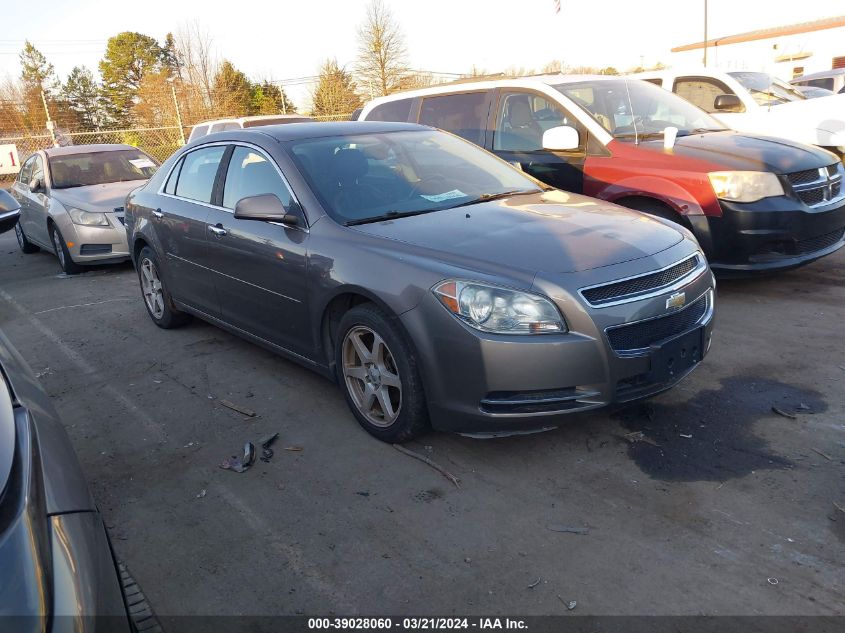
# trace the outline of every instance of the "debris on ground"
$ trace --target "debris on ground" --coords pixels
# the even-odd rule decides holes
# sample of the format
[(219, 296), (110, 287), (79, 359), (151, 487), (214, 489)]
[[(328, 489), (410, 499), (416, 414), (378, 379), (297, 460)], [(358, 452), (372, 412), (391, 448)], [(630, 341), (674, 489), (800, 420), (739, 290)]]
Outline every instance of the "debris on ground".
[(680, 434), (679, 433), (680, 437), (688, 439), (692, 439), (692, 434), (682, 434), (684, 433)]
[(413, 458), (423, 462), (439, 472), (454, 484), (456, 488), (460, 488), (459, 479), (453, 475), (444, 468), (426, 457), (420, 454), (405, 448), (403, 446), (396, 444), (392, 444), (393, 447), (400, 452)]
[(651, 439), (645, 436), (642, 431), (635, 431), (624, 435), (623, 438), (630, 443), (640, 442), (641, 441), (650, 444), (654, 446), (659, 447), (657, 443)]
[(585, 527), (571, 526), (562, 526), (552, 525), (546, 528), (553, 532), (566, 533), (570, 533), (582, 535), (585, 535), (589, 533), (589, 528)]
[(575, 609), (577, 605), (577, 601), (573, 600), (569, 601), (565, 601), (558, 593), (557, 598), (566, 606), (567, 610), (573, 610)]
[(371, 494), (367, 491), (358, 491), (354, 494), (364, 497), (369, 497), (370, 495)]
[(532, 589), (537, 586), (541, 582), (541, 578), (539, 576), (536, 581), (528, 585), (528, 589)]
[(239, 458), (235, 456), (225, 460), (220, 464), (220, 468), (233, 471), (238, 473), (242, 473), (249, 469), (253, 465), (255, 457), (255, 447), (250, 441), (244, 444), (244, 450), (243, 457)]
[(767, 578), (767, 582), (771, 585), (778, 585), (779, 583), (778, 579), (773, 577), (769, 577), (771, 578)]
[(773, 405), (771, 409), (773, 412), (783, 417), (795, 420), (797, 419), (797, 416), (791, 413), (785, 411)]
[(802, 410), (807, 411), (811, 410), (811, 407), (808, 405), (804, 403), (800, 403), (797, 408), (798, 410)]
[(196, 496), (196, 498), (200, 499), (205, 497), (207, 495), (207, 491), (206, 489), (202, 489)]
[(269, 463), (271, 458), (274, 456), (274, 452), (271, 446), (279, 436), (278, 431), (260, 440), (259, 443), (262, 449), (262, 453), (260, 460), (265, 463)]
[(836, 508), (837, 509), (842, 512), (845, 513), (845, 507), (844, 507), (840, 505), (836, 502), (833, 502), (833, 504)]
[(217, 400), (223, 406), (239, 413), (248, 417), (255, 417), (256, 413), (252, 410), (238, 405), (228, 400), (224, 399)]
[(812, 451), (813, 451), (820, 455), (829, 461), (833, 461), (833, 458), (827, 454), (823, 452), (822, 451), (812, 447), (810, 447)]
[(285, 449), (283, 450), (295, 452), (300, 452), (304, 450), (303, 447), (299, 446), (288, 446), (283, 448)]
[(52, 373), (52, 371), (50, 367), (46, 367), (44, 370), (39, 372), (35, 373), (35, 377), (39, 379), (47, 375)]

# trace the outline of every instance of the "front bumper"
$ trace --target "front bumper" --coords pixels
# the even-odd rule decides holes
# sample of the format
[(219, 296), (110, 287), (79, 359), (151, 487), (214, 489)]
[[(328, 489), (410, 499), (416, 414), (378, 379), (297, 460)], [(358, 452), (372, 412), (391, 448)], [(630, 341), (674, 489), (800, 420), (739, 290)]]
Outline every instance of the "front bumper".
[(808, 263), (832, 253), (845, 245), (845, 200), (840, 199), (822, 207), (810, 208), (786, 195), (749, 204), (721, 202), (722, 217), (687, 216), (712, 268), (718, 271), (752, 272), (792, 268)]
[(67, 216), (60, 224), (60, 228), (65, 241), (73, 243), (68, 249), (74, 262), (81, 264), (114, 261), (122, 261), (129, 258), (130, 254), (128, 246), (125, 228), (119, 218), (113, 214), (107, 213), (110, 226), (86, 226), (73, 224)]
[[(650, 396), (670, 388), (693, 370), (697, 363), (667, 378), (654, 381), (653, 352), (649, 348), (632, 353), (617, 353), (612, 348), (605, 330), (611, 326), (665, 315), (665, 295), (605, 308), (592, 308), (570, 297), (568, 301), (556, 297), (571, 330), (565, 334), (528, 336), (496, 335), (478, 331), (460, 322), (445, 310), (433, 296), (428, 296), (414, 309), (402, 315), (401, 320), (414, 341), (425, 387), (432, 426), (439, 429), (469, 434), (524, 433), (558, 426), (568, 415)], [(706, 270), (683, 289), (691, 299), (709, 295), (711, 307), (691, 331), (700, 328), (703, 344), (700, 355), (704, 356), (709, 348), (713, 323), (713, 294), (712, 275)]]

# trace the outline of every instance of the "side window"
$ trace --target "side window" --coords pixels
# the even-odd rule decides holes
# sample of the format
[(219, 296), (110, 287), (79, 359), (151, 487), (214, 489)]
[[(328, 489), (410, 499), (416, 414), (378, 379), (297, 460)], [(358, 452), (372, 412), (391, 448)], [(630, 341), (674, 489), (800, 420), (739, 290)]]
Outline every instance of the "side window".
[(714, 103), (717, 96), (725, 94), (735, 94), (728, 87), (721, 82), (711, 79), (703, 77), (683, 77), (675, 80), (673, 92), (707, 112), (715, 112)]
[(32, 156), (24, 163), (20, 171), (18, 179), (22, 184), (28, 184), (31, 179), (32, 170), (36, 156)]
[(225, 149), (225, 146), (213, 146), (189, 152), (182, 160), (183, 162), (176, 187), (176, 195), (182, 197), (206, 203), (211, 203), (213, 187), (217, 171)]
[(207, 134), (208, 129), (208, 125), (200, 125), (202, 126), (197, 126), (193, 128), (191, 132), (190, 137), (192, 139), (198, 138)]
[(479, 145), (483, 145), (488, 113), (488, 92), (472, 92), (466, 93), (428, 97), (423, 99), (419, 120), (420, 124), (436, 127), (450, 132)]
[(367, 120), (372, 121), (383, 121), (404, 122), (408, 120), (413, 99), (400, 99), (378, 105), (367, 115)]
[(649, 78), (643, 80), (647, 82), (651, 83), (659, 87), (662, 87), (664, 81), (660, 78)]
[(530, 152), (542, 150), (542, 137), (544, 132), (552, 127), (569, 126), (579, 131), (583, 145), (586, 138), (586, 130), (567, 112), (559, 105), (536, 93), (516, 92), (503, 94), (500, 102), (493, 145), (494, 150)]
[(804, 85), (827, 89), (832, 91), (834, 88), (834, 80), (831, 76), (831, 78), (824, 78), (806, 81), (801, 83)]
[(40, 156), (36, 155), (33, 164), (32, 170), (31, 179), (37, 178), (44, 184), (45, 180), (43, 166), (43, 162)]
[(175, 194), (176, 186), (180, 171), (184, 162), (184, 157), (178, 161), (176, 165), (173, 169), (170, 174), (167, 182), (164, 189), (164, 193), (168, 194), (173, 195)]
[(246, 197), (268, 194), (274, 194), (279, 198), (286, 208), (290, 208), (291, 194), (275, 167), (264, 155), (256, 151), (245, 147), (237, 146), (233, 151), (226, 176), (223, 195), (223, 207), (233, 210), (238, 201)]

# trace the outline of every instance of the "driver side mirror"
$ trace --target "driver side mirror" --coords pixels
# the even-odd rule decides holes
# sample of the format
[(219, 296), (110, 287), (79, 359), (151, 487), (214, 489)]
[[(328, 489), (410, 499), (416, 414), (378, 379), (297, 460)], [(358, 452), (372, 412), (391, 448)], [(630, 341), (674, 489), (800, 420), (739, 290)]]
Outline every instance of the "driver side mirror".
[(578, 149), (580, 142), (580, 137), (578, 131), (574, 128), (570, 126), (559, 126), (548, 129), (544, 132), (542, 138), (542, 143), (543, 149), (551, 151), (569, 151)]
[(31, 178), (28, 184), (31, 193), (37, 193), (43, 190), (43, 183), (40, 178)]
[(20, 207), (18, 203), (7, 191), (0, 189), (0, 234), (13, 229), (18, 221), (20, 214)]
[[(274, 194), (264, 194), (255, 196), (246, 197), (237, 202), (234, 212), (235, 219), (253, 220), (277, 222), (291, 226), (302, 226), (304, 222), (302, 216), (297, 212), (292, 213), (287, 210), (281, 200)], [(294, 210), (298, 211), (298, 207)]]
[(745, 110), (742, 103), (738, 96), (733, 94), (723, 94), (717, 96), (714, 101), (714, 108), (716, 111), (729, 112), (741, 112)]

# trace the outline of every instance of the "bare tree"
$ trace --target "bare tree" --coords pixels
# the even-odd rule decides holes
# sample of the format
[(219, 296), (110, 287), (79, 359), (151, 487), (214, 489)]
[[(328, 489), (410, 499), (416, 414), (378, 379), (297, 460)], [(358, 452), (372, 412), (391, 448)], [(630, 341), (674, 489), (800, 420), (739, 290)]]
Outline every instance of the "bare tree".
[(372, 96), (386, 95), (398, 89), (402, 78), (407, 72), (407, 53), (402, 32), (400, 26), (382, 0), (371, 0), (368, 6), (365, 21), (358, 29), (359, 49), (357, 71), (361, 87), (370, 91)]
[(178, 71), (180, 102), (184, 99), (185, 118), (194, 121), (211, 116), (214, 106), (214, 80), (219, 70), (220, 62), (216, 54), (210, 34), (198, 21), (186, 23), (180, 28), (175, 38), (176, 59)]

